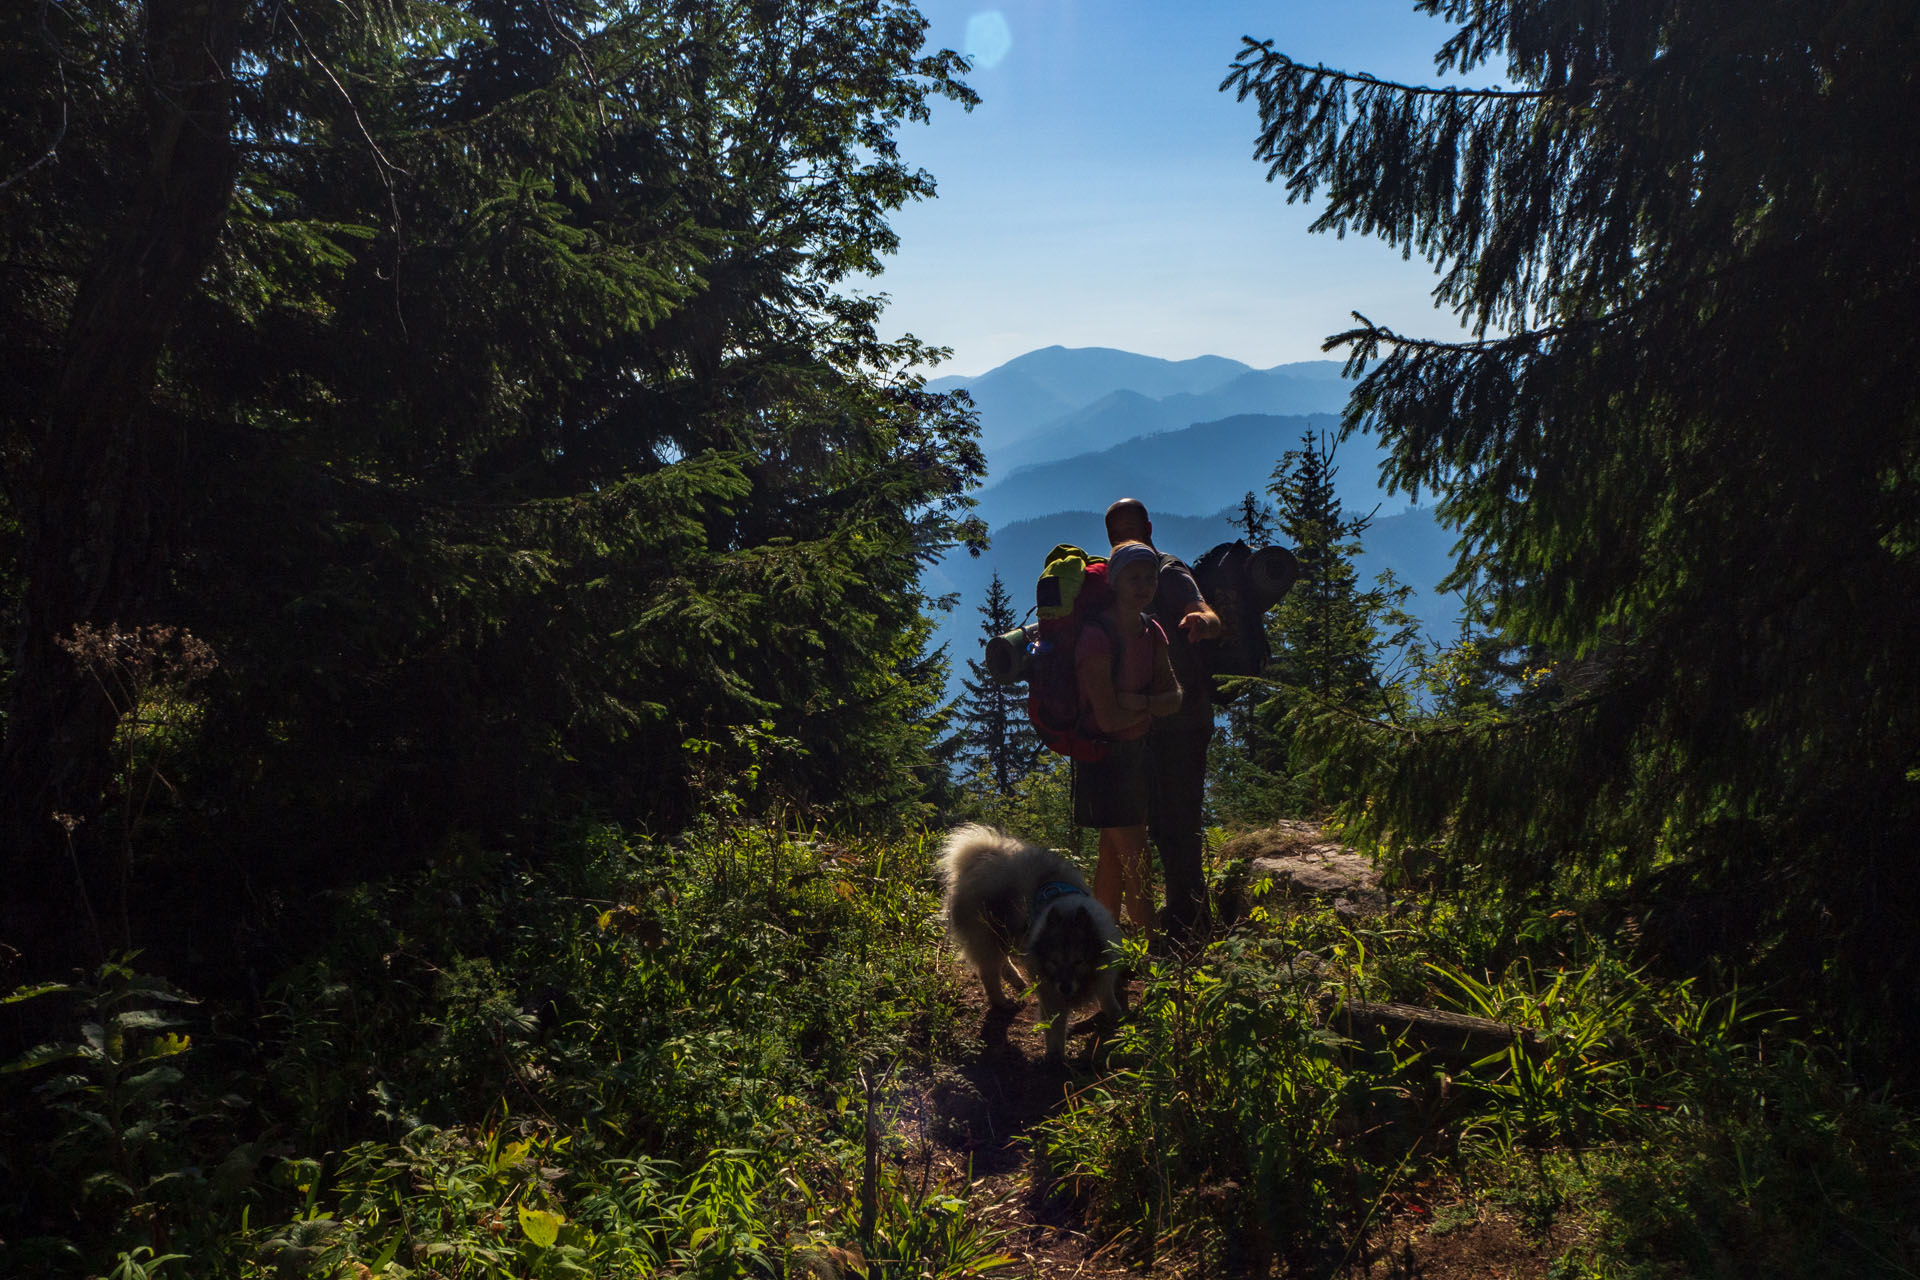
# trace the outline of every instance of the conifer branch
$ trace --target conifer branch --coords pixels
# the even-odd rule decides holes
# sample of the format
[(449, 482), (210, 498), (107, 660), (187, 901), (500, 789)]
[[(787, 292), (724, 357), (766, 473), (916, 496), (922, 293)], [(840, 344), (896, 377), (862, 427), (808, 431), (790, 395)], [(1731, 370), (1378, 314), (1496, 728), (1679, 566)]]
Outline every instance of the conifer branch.
[(402, 253), (402, 216), (391, 174), (408, 172), (390, 161), (378, 145), (363, 117), (358, 104), (318, 51), (308, 40), (291, 11), (283, 8), (281, 14), (286, 20), (296, 39), (345, 103), (362, 137), (375, 160), (375, 171), (386, 193), (392, 220), (391, 228), (394, 238), (392, 286), (395, 319), (404, 338), (407, 333), (405, 315), (401, 303), (400, 268)]
[[(1330, 352), (1337, 347), (1355, 344), (1375, 348), (1382, 343), (1397, 349), (1462, 355), (1513, 354), (1537, 354), (1541, 342), (1580, 328), (1598, 327), (1601, 321), (1594, 321), (1579, 325), (1559, 324), (1534, 328), (1500, 338), (1458, 342), (1410, 337), (1375, 323), (1361, 313), (1351, 312), (1361, 326), (1331, 336), (1324, 340), (1321, 349)], [(1349, 357), (1348, 373), (1352, 371), (1354, 361), (1374, 358), (1376, 351)]]
[[(1536, 90), (1521, 90), (1424, 86), (1388, 80), (1362, 72), (1347, 72), (1321, 64), (1308, 66), (1274, 50), (1272, 40), (1261, 41), (1243, 35), (1244, 49), (1237, 55), (1233, 70), (1219, 85), (1220, 92), (1237, 85), (1237, 100), (1244, 100), (1260, 80), (1294, 73), (1341, 85), (1353, 84), (1368, 88), (1382, 89), (1415, 98), (1430, 97), (1501, 102), (1584, 97), (1615, 82), (1617, 77), (1598, 77), (1581, 83)], [(1257, 61), (1249, 60), (1256, 51), (1261, 55)]]
[(1612, 686), (1601, 686), (1541, 709), (1513, 717), (1458, 722), (1435, 728), (1429, 719), (1414, 724), (1385, 720), (1366, 714), (1303, 685), (1257, 676), (1233, 677), (1234, 684), (1263, 685), (1276, 691), (1296, 695), (1322, 715), (1409, 741), (1463, 736), (1480, 730), (1490, 736), (1500, 736), (1511, 730), (1525, 730), (1598, 705), (1613, 691)]

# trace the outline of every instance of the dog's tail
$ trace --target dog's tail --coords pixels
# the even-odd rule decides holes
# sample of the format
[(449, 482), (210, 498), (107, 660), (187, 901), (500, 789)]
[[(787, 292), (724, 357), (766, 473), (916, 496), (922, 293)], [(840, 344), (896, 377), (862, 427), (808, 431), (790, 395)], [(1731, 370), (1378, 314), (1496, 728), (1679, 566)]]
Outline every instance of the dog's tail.
[(984, 862), (989, 862), (1012, 855), (1021, 848), (1021, 841), (998, 829), (979, 824), (967, 824), (955, 828), (944, 841), (939, 859), (943, 887), (950, 895), (957, 886), (968, 883), (974, 878), (972, 868)]

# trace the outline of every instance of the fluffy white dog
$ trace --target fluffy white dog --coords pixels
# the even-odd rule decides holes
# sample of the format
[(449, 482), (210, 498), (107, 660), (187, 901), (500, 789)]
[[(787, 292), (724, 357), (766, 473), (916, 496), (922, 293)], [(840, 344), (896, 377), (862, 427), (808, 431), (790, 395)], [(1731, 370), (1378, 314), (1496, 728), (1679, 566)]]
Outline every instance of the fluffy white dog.
[(1121, 932), (1110, 913), (1092, 897), (1080, 870), (1058, 854), (984, 825), (965, 825), (952, 831), (941, 853), (948, 929), (965, 958), (977, 970), (990, 1005), (999, 1011), (1016, 1007), (1002, 984), (1028, 985), (1009, 958), (1017, 954), (1036, 986), (1043, 1012), (1049, 1020), (1046, 1033), (1047, 1057), (1056, 1063), (1064, 1058), (1069, 1011), (1096, 999), (1104, 1013), (1119, 1014), (1113, 963)]

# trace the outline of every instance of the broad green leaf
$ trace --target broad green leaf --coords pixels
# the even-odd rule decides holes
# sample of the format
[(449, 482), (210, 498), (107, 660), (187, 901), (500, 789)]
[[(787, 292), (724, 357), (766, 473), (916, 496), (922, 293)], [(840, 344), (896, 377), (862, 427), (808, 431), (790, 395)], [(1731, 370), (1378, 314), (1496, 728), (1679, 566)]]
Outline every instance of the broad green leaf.
[(137, 1056), (138, 1060), (150, 1060), (174, 1056), (187, 1051), (191, 1046), (191, 1037), (184, 1035), (169, 1033), (149, 1041), (143, 1045)]
[(124, 1086), (123, 1105), (132, 1105), (161, 1092), (184, 1079), (184, 1074), (176, 1068), (164, 1065), (151, 1068), (129, 1079)]
[(34, 1069), (38, 1067), (80, 1056), (80, 1050), (77, 1046), (47, 1043), (28, 1050), (11, 1061), (0, 1066), (0, 1076)]
[(154, 1010), (142, 1009), (132, 1009), (114, 1015), (112, 1020), (115, 1026), (122, 1031), (135, 1030), (157, 1030), (182, 1025), (179, 1019), (173, 1018)]
[(563, 1215), (552, 1211), (531, 1209), (523, 1205), (518, 1208), (518, 1216), (521, 1228), (529, 1240), (539, 1248), (551, 1248), (556, 1243), (560, 1229), (567, 1221)]

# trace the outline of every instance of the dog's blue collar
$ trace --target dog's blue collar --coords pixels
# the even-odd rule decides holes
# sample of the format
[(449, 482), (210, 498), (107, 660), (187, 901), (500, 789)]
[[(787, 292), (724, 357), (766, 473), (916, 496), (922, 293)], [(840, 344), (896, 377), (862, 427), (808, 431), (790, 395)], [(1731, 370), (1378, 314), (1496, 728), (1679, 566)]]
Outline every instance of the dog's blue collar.
[(1086, 895), (1087, 891), (1079, 886), (1067, 882), (1055, 880), (1044, 885), (1033, 895), (1032, 912), (1036, 915), (1040, 909), (1058, 898), (1071, 895)]

